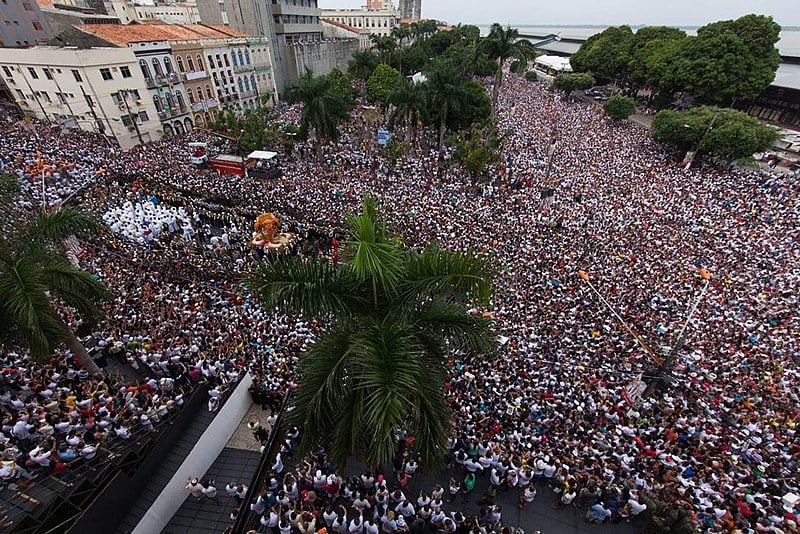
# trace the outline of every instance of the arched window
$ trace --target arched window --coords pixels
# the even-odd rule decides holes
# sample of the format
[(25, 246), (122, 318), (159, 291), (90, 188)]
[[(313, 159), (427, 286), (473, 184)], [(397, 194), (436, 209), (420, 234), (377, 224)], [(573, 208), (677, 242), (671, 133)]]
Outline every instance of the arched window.
[(181, 73), (185, 72), (184, 64), (181, 56), (177, 56), (176, 58), (176, 62), (179, 70)]
[[(194, 92), (192, 88), (187, 88), (187, 95), (188, 99), (191, 104), (195, 104)], [(199, 88), (198, 91), (202, 91)]]
[(180, 91), (176, 91), (175, 94), (178, 106), (181, 108), (186, 108), (186, 104), (183, 95)]
[(203, 71), (204, 69), (202, 57), (199, 53), (196, 57), (197, 59), (197, 66), (198, 70)]
[(238, 53), (239, 63), (242, 65), (246, 64), (245, 63), (243, 54), (241, 50), (239, 50)]
[(166, 102), (166, 107), (170, 110), (174, 109), (175, 107), (175, 100), (173, 94), (168, 92), (165, 96)]
[(213, 57), (210, 55), (207, 56), (208, 62), (208, 64), (210, 68), (214, 68), (214, 64)]
[(174, 73), (174, 69), (172, 65), (172, 63), (169, 57), (165, 57), (164, 59), (164, 63), (166, 71), (167, 74), (171, 74)]
[(244, 54), (245, 56), (245, 61), (248, 66), (251, 62), (251, 60), (250, 55), (248, 50), (245, 50)]
[(237, 80), (238, 82), (239, 91), (240, 93), (244, 91), (243, 86), (242, 79), (240, 78)]
[(205, 84), (206, 96), (208, 100), (212, 100), (214, 97), (214, 95), (211, 89), (210, 85), (207, 84), (206, 86)]
[(255, 92), (257, 90), (256, 77), (253, 73), (250, 77), (252, 88)]
[(234, 50), (231, 55), (232, 57), (232, 62), (233, 66), (237, 66), (237, 58), (236, 53)]
[(195, 69), (194, 61), (191, 55), (187, 55), (186, 57), (187, 61), (187, 64), (190, 71), (194, 73)]
[(160, 95), (156, 95), (153, 97), (153, 101), (157, 111), (162, 112), (164, 108), (162, 99)]
[(163, 71), (160, 63), (157, 58), (153, 57), (152, 60), (153, 69), (155, 73), (155, 76), (163, 76)]
[(152, 77), (150, 69), (147, 63), (144, 59), (140, 59), (139, 64), (144, 77), (147, 79), (152, 79)]

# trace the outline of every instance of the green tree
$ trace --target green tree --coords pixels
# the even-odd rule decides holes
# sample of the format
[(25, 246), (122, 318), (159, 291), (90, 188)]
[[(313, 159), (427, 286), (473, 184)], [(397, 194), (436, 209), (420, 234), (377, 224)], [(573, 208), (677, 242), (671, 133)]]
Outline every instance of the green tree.
[(468, 133), (458, 135), (455, 140), (454, 158), (462, 167), (468, 171), (473, 181), (477, 181), (480, 175), (485, 172), (488, 166), (499, 161), (500, 155), (501, 142), (494, 125), (481, 126), (476, 124)]
[(395, 39), (398, 47), (401, 48), (403, 47), (404, 41), (410, 40), (412, 36), (411, 29), (407, 26), (397, 26), (392, 29), (391, 33), (391, 37)]
[(374, 199), (366, 198), (360, 215), (346, 217), (349, 238), (345, 245), (345, 262), (337, 267), (321, 259), (281, 258), (261, 264), (250, 284), (266, 308), (279, 307), (287, 312), (315, 318), (326, 324), (325, 330), (299, 359), (298, 384), (286, 419), (302, 428), (301, 454), (323, 443), (335, 464), (342, 466), (350, 455), (377, 469), (388, 467), (396, 451), (395, 434), (399, 427), (415, 437), (415, 447), (425, 467), (442, 466), (452, 413), (445, 399), (444, 386), (448, 376), (447, 360), (454, 350), (486, 352), (492, 347), (488, 321), (465, 313), (468, 306), (489, 301), (491, 276), (485, 261), (470, 254), (445, 252), (432, 245), (420, 253), (403, 247), (378, 216)]
[(340, 69), (334, 67), (328, 74), (332, 84), (332, 90), (345, 102), (351, 107), (356, 103), (355, 97), (356, 93), (351, 81)]
[(472, 124), (477, 124), (482, 125), (490, 120), (492, 111), (491, 101), (487, 92), (483, 85), (474, 80), (467, 79), (463, 81), (464, 97), (463, 108), (461, 112), (449, 115), (447, 123), (448, 128), (454, 131), (458, 131), (471, 128)]
[(565, 93), (565, 95), (571, 95), (574, 91), (587, 89), (593, 87), (595, 84), (595, 80), (593, 76), (585, 73), (561, 73), (556, 76), (553, 82), (553, 88), (561, 91)]
[(428, 93), (425, 84), (418, 84), (405, 80), (404, 83), (390, 96), (390, 102), (394, 107), (390, 116), (389, 126), (393, 131), (397, 124), (403, 124), (406, 128), (406, 139), (415, 142), (415, 133), (421, 124), (429, 120), (428, 97)]
[(498, 61), (498, 68), (495, 74), (495, 80), (492, 95), (492, 103), (493, 113), (497, 112), (497, 102), (503, 79), (503, 67), (506, 61), (510, 59), (516, 60), (514, 64), (516, 72), (521, 73), (527, 69), (527, 61), (526, 48), (520, 43), (518, 30), (510, 27), (503, 28), (500, 24), (494, 23), (491, 27), (489, 35), (481, 42), (482, 49), (490, 58)]
[(570, 57), (570, 63), (575, 72), (588, 72), (605, 79), (612, 80), (623, 78), (626, 73), (630, 60), (634, 34), (629, 26), (624, 25), (609, 28), (592, 36), (583, 43), (577, 52)]
[(374, 53), (367, 50), (354, 52), (348, 63), (348, 73), (353, 79), (367, 80), (379, 63), (379, 59)]
[(608, 101), (604, 104), (604, 110), (608, 116), (612, 118), (615, 121), (620, 121), (628, 118), (636, 109), (636, 101), (632, 98), (618, 94), (610, 97)]
[(392, 136), (388, 143), (380, 150), (393, 168), (397, 163), (406, 153), (408, 148), (405, 142), (400, 137)]
[(0, 227), (3, 238), (0, 242), (0, 314), (3, 318), (0, 328), (0, 342), (29, 349), (33, 359), (45, 362), (63, 342), (78, 359), (83, 367), (92, 374), (101, 372), (80, 341), (63, 320), (60, 311), (66, 308), (74, 309), (85, 324), (94, 325), (103, 314), (97, 304), (108, 299), (109, 294), (105, 286), (88, 273), (74, 267), (68, 259), (63, 243), (70, 235), (84, 235), (97, 230), (97, 224), (94, 219), (77, 209), (61, 206), (54, 209), (31, 212), (19, 208), (17, 202), (19, 191), (16, 176), (0, 175)]
[(637, 30), (632, 39), (630, 51), (630, 58), (626, 70), (630, 81), (637, 86), (659, 86), (652, 83), (649, 65), (653, 56), (658, 54), (666, 46), (671, 46), (671, 43), (680, 43), (686, 39), (686, 33), (681, 29), (663, 26), (647, 26)]
[(773, 81), (780, 62), (780, 55), (775, 45), (778, 41), (781, 28), (770, 16), (747, 15), (736, 20), (719, 21), (699, 28), (696, 37), (688, 37), (676, 64), (677, 75), (683, 88), (708, 104), (729, 105), (739, 99), (750, 99), (758, 97)]
[(426, 85), (428, 92), (428, 101), (439, 123), (439, 148), (441, 153), (444, 148), (444, 140), (449, 118), (455, 119), (467, 109), (467, 105), (473, 91), (468, 85), (469, 80), (464, 77), (459, 65), (444, 58), (437, 58), (430, 66), (426, 74), (428, 79)]
[(388, 64), (391, 62), (392, 54), (397, 47), (397, 45), (393, 37), (386, 35), (385, 36), (374, 34), (369, 37), (372, 43), (372, 49), (375, 50), (380, 58), (381, 63)]
[(733, 110), (715, 110), (710, 107), (699, 107), (684, 111), (663, 110), (655, 115), (652, 126), (652, 135), (655, 140), (672, 147), (681, 152), (698, 149), (699, 154), (707, 154), (729, 162), (769, 149), (778, 138), (777, 131), (744, 113)]
[(385, 64), (380, 64), (375, 70), (366, 82), (365, 88), (367, 100), (374, 103), (378, 103), (385, 107), (389, 104), (390, 97), (403, 86), (406, 80), (397, 70), (390, 66)]
[(339, 123), (347, 118), (349, 113), (349, 106), (334, 89), (331, 79), (327, 76), (314, 76), (310, 70), (306, 70), (305, 74), (298, 79), (297, 85), (287, 91), (287, 100), (294, 102), (299, 102), (303, 104), (300, 119), (300, 139), (308, 139), (310, 132), (314, 132), (316, 139), (316, 150), (317, 162), (322, 160), (322, 147), (325, 142), (338, 139), (339, 134), (338, 127)]

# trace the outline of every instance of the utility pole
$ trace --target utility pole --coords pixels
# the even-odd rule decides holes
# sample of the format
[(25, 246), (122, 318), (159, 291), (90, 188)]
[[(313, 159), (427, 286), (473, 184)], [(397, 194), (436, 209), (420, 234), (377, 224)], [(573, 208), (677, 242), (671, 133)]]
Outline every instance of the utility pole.
[(718, 108), (716, 108), (713, 116), (709, 124), (704, 133), (698, 142), (696, 147), (694, 151), (688, 161), (686, 165), (685, 170), (687, 170), (691, 167), (696, 156), (700, 149), (703, 142), (707, 136), (709, 132), (713, 129), (714, 124), (722, 110)]

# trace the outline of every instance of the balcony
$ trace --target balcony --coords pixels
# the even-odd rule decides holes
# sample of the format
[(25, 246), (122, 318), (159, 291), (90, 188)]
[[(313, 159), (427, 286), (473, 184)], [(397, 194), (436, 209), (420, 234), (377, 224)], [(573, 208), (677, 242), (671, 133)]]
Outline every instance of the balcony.
[(167, 120), (168, 116), (168, 115), (167, 111), (159, 111), (158, 114), (159, 119), (162, 121)]
[(237, 64), (232, 66), (232, 68), (234, 72), (248, 72), (253, 70), (253, 68), (252, 64)]
[(160, 84), (180, 83), (180, 79), (177, 74), (173, 72), (166, 75), (158, 76), (157, 79)]
[(192, 107), (192, 112), (200, 112), (206, 110), (212, 109), (217, 107), (219, 105), (215, 99), (210, 99), (203, 102), (195, 103)]
[(244, 91), (240, 91), (238, 94), (239, 97), (243, 99), (248, 98), (255, 96), (256, 92), (253, 90), (246, 90)]
[(207, 78), (209, 74), (205, 71), (195, 71), (191, 72), (185, 72), (183, 75), (185, 81), (192, 81)]
[(151, 78), (145, 78), (146, 87), (149, 89), (154, 89), (156, 86), (157, 85), (155, 80)]

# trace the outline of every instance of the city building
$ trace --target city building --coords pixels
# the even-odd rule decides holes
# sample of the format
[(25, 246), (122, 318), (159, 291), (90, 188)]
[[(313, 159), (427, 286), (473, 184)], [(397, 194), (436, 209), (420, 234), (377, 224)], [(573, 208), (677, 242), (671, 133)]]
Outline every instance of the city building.
[(0, 0), (0, 46), (5, 47), (27, 47), (45, 43), (54, 36), (49, 24), (45, 19), (36, 0)]
[(370, 35), (376, 35), (383, 36), (390, 35), (393, 29), (400, 25), (401, 16), (400, 11), (391, 6), (376, 9), (372, 8), (360, 9), (322, 9), (322, 16), (324, 20), (336, 22), (357, 29), (366, 29)]
[(111, 4), (114, 15), (124, 24), (139, 21), (160, 21), (172, 24), (196, 24), (200, 22), (199, 11), (195, 3), (159, 2), (152, 4), (144, 4), (128, 0), (113, 0)]
[(417, 20), (421, 20), (421, 0), (399, 0), (399, 10), (401, 14), (401, 19)]
[(373, 44), (370, 38), (371, 34), (369, 30), (365, 28), (357, 28), (332, 20), (323, 18), (321, 19), (323, 30), (323, 38), (327, 40), (357, 40), (359, 50), (367, 50), (371, 48)]
[(352, 53), (358, 49), (357, 39), (337, 40), (327, 40), (323, 38), (323, 28), (316, 0), (196, 0), (203, 25), (227, 26), (253, 36), (263, 36), (268, 38), (275, 84), (280, 90), (294, 83), (308, 68), (317, 74), (325, 74), (335, 67), (344, 67)]
[(33, 48), (4, 50), (0, 58), (0, 71), (18, 106), (25, 115), (60, 124), (66, 129), (75, 128), (98, 133), (115, 138), (121, 148), (128, 149), (138, 144), (151, 142), (162, 138), (163, 132), (156, 108), (148, 93), (143, 77), (139, 75), (138, 59), (130, 48), (88, 48), (39, 46)]

